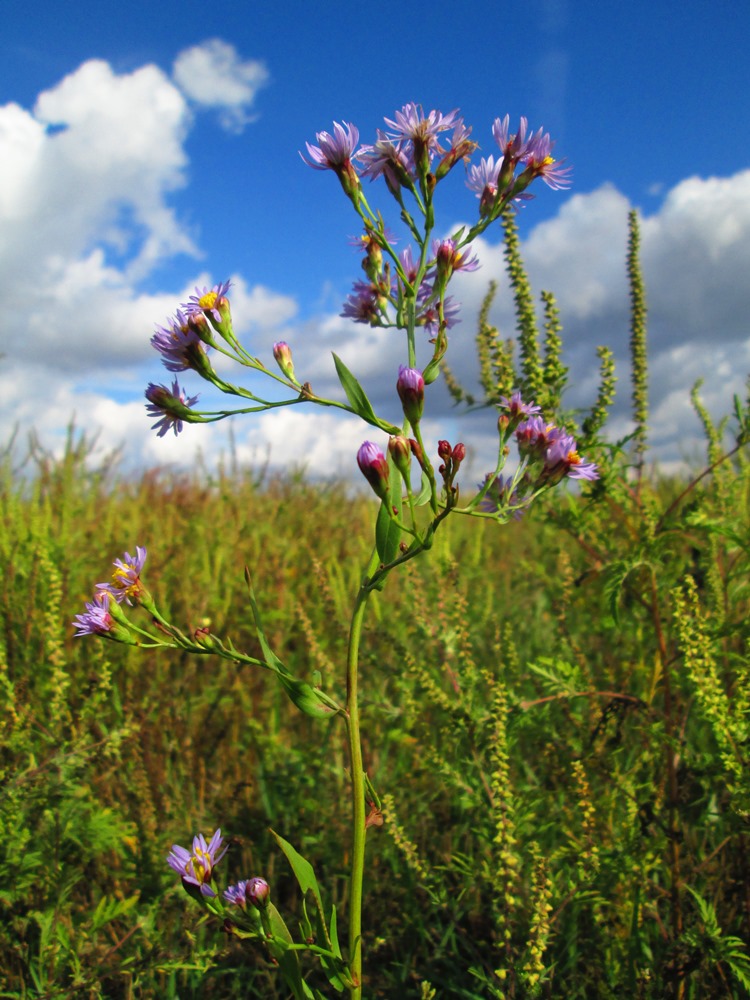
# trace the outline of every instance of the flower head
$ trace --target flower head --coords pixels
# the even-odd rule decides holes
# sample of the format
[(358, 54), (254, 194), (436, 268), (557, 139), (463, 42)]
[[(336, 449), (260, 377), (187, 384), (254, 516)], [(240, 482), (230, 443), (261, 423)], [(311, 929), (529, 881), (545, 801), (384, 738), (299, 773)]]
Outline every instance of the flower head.
[(595, 463), (585, 463), (578, 452), (576, 441), (571, 435), (561, 432), (547, 448), (545, 456), (544, 469), (547, 476), (557, 481), (564, 476), (574, 479), (595, 480), (599, 478), (598, 468)]
[(522, 455), (537, 454), (543, 454), (548, 446), (563, 432), (553, 425), (548, 425), (540, 415), (535, 414), (519, 424), (516, 430), (516, 440), (519, 451)]
[(512, 394), (509, 400), (506, 396), (500, 396), (500, 405), (507, 413), (511, 424), (515, 427), (522, 419), (541, 413), (541, 407), (532, 402), (523, 403), (520, 390), (516, 390)]
[(480, 215), (483, 217), (489, 214), (497, 198), (500, 172), (503, 162), (502, 157), (496, 161), (491, 154), (488, 158), (482, 157), (478, 165), (470, 164), (466, 184), (469, 189), (475, 192), (480, 201)]
[(345, 122), (341, 124), (334, 122), (334, 135), (324, 131), (316, 133), (317, 147), (307, 141), (306, 145), (310, 160), (300, 154), (304, 162), (315, 169), (321, 170), (332, 169), (336, 174), (345, 192), (355, 205), (360, 201), (361, 183), (352, 162), (358, 155), (355, 151), (359, 138), (357, 126)]
[[(478, 509), (483, 512), (494, 513), (512, 508), (512, 517), (516, 520), (520, 520), (524, 512), (522, 508), (528, 504), (528, 500), (521, 499), (513, 485), (513, 480), (510, 476), (505, 479), (500, 474), (491, 481), (483, 498), (480, 502)], [(480, 489), (486, 487), (488, 476), (484, 483), (480, 485)]]
[(353, 284), (353, 293), (347, 297), (340, 315), (346, 318), (351, 318), (356, 322), (367, 323), (373, 326), (379, 325), (381, 321), (380, 309), (381, 303), (381, 294), (376, 285), (371, 282), (358, 281)]
[(355, 155), (355, 151), (359, 138), (359, 131), (355, 125), (345, 122), (341, 124), (334, 122), (333, 127), (333, 135), (326, 131), (316, 133), (317, 146), (306, 141), (306, 145), (310, 160), (300, 154), (305, 162), (312, 167), (319, 170), (331, 169), (339, 173), (347, 167)]
[(413, 182), (415, 169), (412, 150), (402, 148), (401, 144), (390, 138), (379, 129), (375, 144), (362, 146), (357, 157), (362, 165), (361, 174), (373, 180), (382, 175), (390, 191), (398, 196), (401, 186), (408, 186)]
[(188, 316), (178, 309), (174, 318), (167, 319), (167, 326), (158, 326), (150, 344), (162, 355), (162, 362), (169, 371), (178, 372), (190, 369), (201, 371), (205, 366), (205, 349), (194, 325), (189, 322)]
[(183, 306), (187, 313), (189, 318), (196, 315), (203, 315), (213, 319), (217, 324), (221, 324), (225, 318), (222, 312), (228, 312), (229, 305), (227, 297), (227, 293), (231, 285), (231, 281), (227, 280), (208, 288), (204, 285), (203, 289), (196, 287), (195, 292)]
[(531, 140), (523, 160), (525, 169), (519, 180), (527, 184), (537, 177), (541, 177), (548, 186), (554, 190), (567, 189), (571, 186), (570, 175), (572, 168), (563, 166), (563, 161), (555, 160), (551, 153), (554, 144), (551, 140), (548, 133), (543, 133), (541, 128)]
[(158, 436), (162, 437), (167, 434), (169, 430), (173, 429), (175, 436), (183, 430), (183, 422), (182, 418), (187, 416), (189, 409), (197, 402), (199, 395), (188, 397), (175, 377), (171, 390), (160, 384), (149, 383), (145, 393), (148, 403), (146, 408), (149, 415), (161, 418), (151, 426), (153, 430), (158, 429)]
[(208, 844), (202, 834), (196, 835), (193, 840), (192, 852), (178, 845), (173, 845), (170, 853), (167, 858), (167, 862), (181, 877), (184, 883), (198, 887), (202, 895), (215, 898), (216, 894), (209, 884), (212, 878), (213, 869), (226, 852), (227, 846), (221, 851), (222, 843), (221, 830), (217, 829)]
[[(435, 338), (439, 334), (440, 318), (437, 301), (430, 301), (434, 291), (428, 282), (421, 284), (417, 299), (417, 307), (418, 311), (416, 321), (418, 325), (423, 325), (430, 338)], [(459, 322), (461, 306), (452, 296), (446, 296), (443, 302), (443, 321), (446, 328), (450, 328)]]
[(461, 121), (456, 108), (446, 116), (436, 110), (432, 110), (426, 117), (421, 106), (409, 101), (400, 111), (396, 111), (394, 119), (385, 119), (386, 124), (392, 129), (391, 137), (400, 141), (409, 140), (416, 146), (426, 147), (432, 154), (436, 151), (443, 152), (438, 143), (437, 136), (441, 133), (458, 126)]
[(77, 615), (73, 624), (76, 629), (75, 636), (92, 635), (106, 635), (111, 632), (115, 625), (115, 621), (109, 611), (110, 601), (110, 594), (106, 592), (98, 592), (91, 602), (86, 602), (86, 611), (82, 614)]
[(441, 240), (434, 240), (432, 246), (432, 252), (436, 260), (438, 275), (447, 280), (454, 271), (463, 270), (469, 272), (477, 270), (481, 266), (477, 255), (471, 253), (472, 246), (458, 247), (458, 241), (452, 238)]
[(140, 576), (147, 557), (146, 547), (136, 546), (136, 556), (131, 556), (129, 552), (125, 552), (122, 558), (114, 561), (114, 570), (110, 583), (97, 584), (97, 590), (113, 597), (118, 604), (124, 601), (132, 605), (141, 595), (145, 589), (140, 580)]

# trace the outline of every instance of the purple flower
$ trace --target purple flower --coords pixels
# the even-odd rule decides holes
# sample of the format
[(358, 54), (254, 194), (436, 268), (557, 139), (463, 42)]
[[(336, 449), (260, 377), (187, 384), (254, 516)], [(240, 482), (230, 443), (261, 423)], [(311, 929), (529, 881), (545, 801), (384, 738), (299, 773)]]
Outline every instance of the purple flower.
[(545, 456), (544, 470), (547, 476), (557, 481), (564, 476), (574, 479), (595, 480), (600, 477), (595, 463), (585, 463), (578, 453), (576, 440), (570, 435), (561, 431), (547, 449)]
[(357, 322), (368, 323), (373, 326), (379, 325), (381, 321), (380, 312), (380, 293), (377, 287), (369, 282), (358, 281), (354, 283), (353, 290), (354, 294), (348, 295), (340, 315), (346, 318), (350, 318)]
[(109, 611), (110, 593), (100, 592), (94, 596), (93, 601), (85, 603), (86, 611), (76, 616), (76, 620), (72, 623), (77, 630), (74, 636), (93, 635), (106, 635), (113, 629), (115, 622)]
[(190, 369), (201, 371), (204, 367), (205, 349), (195, 328), (189, 324), (188, 317), (178, 309), (174, 318), (168, 319), (167, 326), (157, 327), (154, 335), (151, 339), (151, 344), (162, 356), (162, 362), (169, 371), (178, 372)]
[(491, 154), (488, 158), (481, 158), (479, 165), (470, 165), (468, 172), (468, 177), (466, 184), (480, 199), (480, 215), (487, 215), (494, 204), (498, 192), (499, 176), (503, 161), (501, 157), (496, 163), (494, 158)]
[(232, 905), (236, 905), (244, 908), (248, 903), (258, 909), (263, 909), (267, 906), (270, 894), (270, 888), (268, 884), (263, 878), (256, 877), (252, 879), (240, 881), (235, 885), (229, 886), (224, 893), (225, 899)]
[(389, 484), (389, 470), (387, 461), (382, 451), (373, 442), (365, 441), (360, 447), (357, 454), (357, 462), (360, 470), (370, 484), (377, 496), (383, 500), (387, 499)]
[(464, 270), (469, 272), (477, 270), (481, 266), (477, 256), (471, 254), (471, 245), (459, 248), (455, 239), (449, 238), (442, 240), (434, 240), (432, 246), (432, 252), (435, 257), (439, 274), (445, 274), (449, 277), (452, 272), (459, 270)]
[(114, 561), (115, 570), (112, 575), (111, 583), (105, 583), (97, 584), (97, 590), (112, 596), (119, 605), (124, 601), (131, 605), (138, 599), (144, 589), (140, 580), (140, 576), (147, 557), (146, 547), (136, 546), (136, 557), (131, 556), (129, 552), (125, 552), (122, 558)]
[(386, 123), (393, 131), (390, 137), (399, 140), (409, 140), (414, 144), (415, 150), (426, 149), (431, 153), (438, 152), (443, 152), (438, 143), (437, 136), (444, 131), (457, 127), (461, 120), (457, 118), (458, 108), (446, 115), (434, 109), (425, 117), (421, 106), (411, 102), (404, 105), (401, 111), (395, 112), (395, 120), (385, 118)]
[[(430, 302), (433, 290), (429, 283), (422, 283), (417, 298), (418, 313), (417, 318), (417, 324), (424, 326), (426, 331), (431, 338), (438, 335), (440, 322), (437, 301)], [(446, 328), (451, 328), (459, 321), (461, 305), (451, 296), (447, 296), (443, 303), (443, 317)]]
[(523, 159), (525, 166), (523, 176), (529, 181), (540, 176), (550, 188), (554, 190), (568, 189), (571, 184), (570, 175), (572, 168), (563, 166), (563, 161), (557, 161), (552, 157), (551, 152), (554, 144), (547, 133), (542, 134), (541, 128), (529, 143), (529, 147)]
[(185, 391), (180, 388), (177, 378), (175, 377), (171, 390), (160, 384), (149, 383), (145, 395), (149, 402), (146, 408), (149, 415), (161, 418), (151, 426), (153, 430), (158, 429), (158, 436), (163, 437), (172, 428), (176, 436), (183, 428), (182, 418), (186, 416), (189, 409), (197, 402), (199, 395), (187, 397)]
[(493, 124), (492, 131), (495, 139), (503, 154), (505, 163), (514, 165), (526, 155), (535, 136), (531, 136), (527, 139), (528, 122), (525, 117), (521, 116), (518, 133), (513, 134), (509, 133), (509, 127), (510, 119), (508, 114), (503, 119), (497, 118)]
[(202, 834), (196, 835), (193, 840), (192, 853), (179, 845), (173, 845), (170, 853), (167, 858), (167, 862), (181, 877), (184, 883), (197, 886), (200, 890), (201, 894), (207, 897), (215, 897), (216, 894), (209, 884), (211, 880), (213, 869), (226, 852), (227, 846), (221, 851), (222, 841), (221, 832), (218, 828), (208, 844)]
[(334, 122), (334, 135), (324, 131), (316, 133), (317, 146), (306, 141), (306, 145), (310, 159), (307, 159), (300, 153), (305, 163), (318, 170), (332, 169), (339, 174), (349, 166), (359, 139), (359, 133), (356, 126), (345, 122), (341, 124)]
[(274, 343), (272, 348), (274, 357), (280, 369), (285, 376), (290, 379), (294, 379), (294, 367), (291, 349), (287, 342), (283, 341), (279, 341)]
[(562, 432), (553, 425), (547, 425), (542, 417), (534, 414), (517, 426), (515, 434), (519, 451), (523, 456), (534, 453), (542, 454), (550, 444), (558, 438)]
[[(528, 500), (520, 498), (513, 486), (512, 476), (505, 479), (500, 475), (493, 479), (479, 506), (479, 510), (488, 513), (493, 513), (513, 507), (517, 508), (512, 511), (512, 517), (516, 520), (520, 520), (524, 512), (521, 507), (528, 505)], [(489, 477), (480, 485), (480, 489), (484, 488)]]
[(411, 245), (408, 245), (398, 256), (408, 282), (413, 285), (416, 280), (419, 266), (415, 261)]
[(515, 390), (509, 399), (504, 396), (500, 396), (500, 404), (507, 412), (510, 418), (510, 422), (515, 425), (523, 418), (541, 413), (541, 407), (532, 403), (534, 402), (523, 403), (520, 390)]
[(198, 287), (195, 288), (195, 294), (189, 297), (188, 302), (181, 307), (186, 310), (189, 318), (197, 315), (211, 317), (217, 324), (221, 324), (224, 318), (221, 309), (228, 310), (227, 294), (232, 282), (228, 280), (208, 288), (204, 286), (202, 290)]
[(415, 170), (412, 149), (406, 150), (380, 130), (378, 130), (378, 140), (372, 145), (364, 145), (358, 155), (359, 162), (364, 165), (361, 170), (361, 174), (373, 180), (382, 175), (390, 191), (398, 195), (401, 187), (410, 184), (413, 180)]
[(423, 410), (425, 382), (420, 370), (401, 365), (397, 382), (397, 391), (402, 403), (404, 414), (412, 425), (418, 423), (421, 418)]

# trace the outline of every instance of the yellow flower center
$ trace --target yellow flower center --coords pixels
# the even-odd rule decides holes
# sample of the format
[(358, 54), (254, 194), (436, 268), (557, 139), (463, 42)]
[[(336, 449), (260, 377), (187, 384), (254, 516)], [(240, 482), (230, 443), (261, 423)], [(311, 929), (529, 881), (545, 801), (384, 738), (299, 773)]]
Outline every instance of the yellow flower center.
[(192, 868), (193, 874), (197, 881), (201, 884), (210, 880), (211, 874), (211, 861), (209, 855), (198, 849), (185, 868)]
[(218, 297), (215, 291), (212, 290), (201, 297), (198, 303), (202, 309), (212, 309), (214, 308)]

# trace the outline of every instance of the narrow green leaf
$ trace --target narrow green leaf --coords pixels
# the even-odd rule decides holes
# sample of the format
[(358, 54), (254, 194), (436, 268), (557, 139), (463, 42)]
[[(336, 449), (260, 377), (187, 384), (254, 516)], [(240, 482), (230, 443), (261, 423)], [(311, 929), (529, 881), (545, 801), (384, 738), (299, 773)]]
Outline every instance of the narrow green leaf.
[(334, 362), (339, 380), (350, 404), (356, 413), (369, 423), (379, 423), (378, 419), (362, 386), (340, 358), (333, 352)]

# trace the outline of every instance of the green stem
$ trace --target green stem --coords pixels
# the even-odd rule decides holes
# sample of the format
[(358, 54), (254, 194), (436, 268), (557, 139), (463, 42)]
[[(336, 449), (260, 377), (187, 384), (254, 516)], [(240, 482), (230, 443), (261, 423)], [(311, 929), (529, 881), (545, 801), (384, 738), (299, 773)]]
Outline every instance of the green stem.
[[(350, 989), (351, 1000), (362, 1000), (362, 910), (366, 825), (365, 780), (360, 731), (358, 696), (358, 670), (359, 650), (363, 620), (370, 592), (363, 582), (356, 599), (350, 630), (347, 660), (347, 699), (346, 712), (349, 746), (353, 809), (352, 814), (352, 844), (350, 894), (349, 939), (349, 964), (353, 984)], [(378, 553), (374, 549), (366, 570), (367, 581), (379, 564)]]

